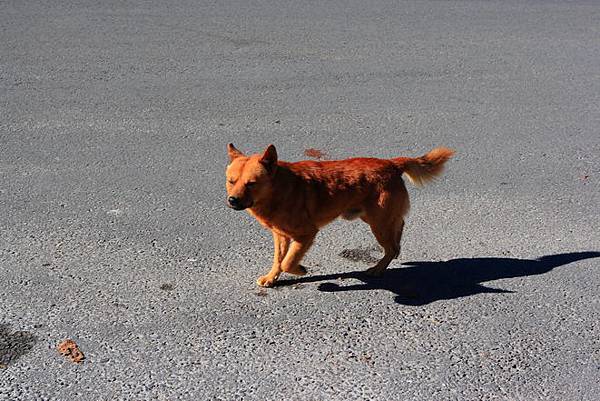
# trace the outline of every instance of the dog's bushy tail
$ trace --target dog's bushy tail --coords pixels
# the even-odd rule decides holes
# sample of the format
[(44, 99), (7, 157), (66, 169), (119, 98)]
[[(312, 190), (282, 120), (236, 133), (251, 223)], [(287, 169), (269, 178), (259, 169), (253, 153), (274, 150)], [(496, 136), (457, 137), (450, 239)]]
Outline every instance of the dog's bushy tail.
[(404, 157), (392, 159), (393, 162), (400, 168), (413, 185), (421, 186), (438, 176), (443, 170), (445, 162), (451, 158), (455, 151), (442, 147), (432, 149), (429, 153), (417, 158), (406, 158)]

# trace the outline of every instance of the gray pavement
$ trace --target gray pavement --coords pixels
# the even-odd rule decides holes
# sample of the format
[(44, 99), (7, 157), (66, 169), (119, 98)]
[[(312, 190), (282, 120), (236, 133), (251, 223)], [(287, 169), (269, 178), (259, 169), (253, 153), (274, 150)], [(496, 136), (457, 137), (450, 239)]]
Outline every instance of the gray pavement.
[[(594, 400), (600, 392), (600, 3), (596, 1), (177, 1), (8, 1), (0, 4), (0, 400), (234, 400), (477, 400)], [(306, 148), (317, 148), (331, 157), (420, 155), (440, 144), (458, 151), (442, 178), (423, 189), (410, 188), (412, 206), (401, 255), (383, 280), (368, 280), (360, 274), (380, 254), (366, 225), (359, 222), (336, 222), (321, 232), (305, 261), (310, 274), (298, 281), (290, 277), (275, 289), (257, 289), (254, 280), (270, 266), (271, 238), (250, 216), (225, 208), (224, 173), (227, 142), (253, 153), (274, 142), (283, 160), (300, 160)], [(56, 352), (57, 343), (71, 337), (86, 355), (85, 363), (76, 366)]]

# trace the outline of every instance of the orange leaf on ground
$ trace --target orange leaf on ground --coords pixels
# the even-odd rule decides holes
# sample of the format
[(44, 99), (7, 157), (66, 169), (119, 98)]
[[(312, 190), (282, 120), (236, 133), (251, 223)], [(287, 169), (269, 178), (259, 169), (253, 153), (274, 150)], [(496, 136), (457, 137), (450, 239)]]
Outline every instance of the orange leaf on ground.
[(78, 347), (78, 346), (72, 339), (68, 339), (61, 342), (57, 347), (58, 352), (62, 355), (69, 358), (73, 363), (79, 363), (83, 361), (84, 355)]
[(304, 151), (304, 155), (311, 158), (320, 159), (327, 158), (327, 154), (324, 152), (318, 149), (313, 148), (309, 148)]

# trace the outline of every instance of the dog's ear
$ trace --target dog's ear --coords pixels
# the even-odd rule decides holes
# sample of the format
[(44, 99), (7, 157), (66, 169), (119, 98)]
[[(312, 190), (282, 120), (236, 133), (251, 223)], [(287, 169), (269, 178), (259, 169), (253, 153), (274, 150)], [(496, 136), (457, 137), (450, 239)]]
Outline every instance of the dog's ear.
[(261, 157), (260, 162), (269, 172), (273, 172), (273, 171), (277, 164), (277, 153), (276, 149), (274, 145), (270, 144), (266, 149)]
[(229, 143), (227, 146), (228, 156), (229, 154), (230, 161), (232, 161), (238, 157), (244, 156), (244, 154), (237, 149), (232, 143)]

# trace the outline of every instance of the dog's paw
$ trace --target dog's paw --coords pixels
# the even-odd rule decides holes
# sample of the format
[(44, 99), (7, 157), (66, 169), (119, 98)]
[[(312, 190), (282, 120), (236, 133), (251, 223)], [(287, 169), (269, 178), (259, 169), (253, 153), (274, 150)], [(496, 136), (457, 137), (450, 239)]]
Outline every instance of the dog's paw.
[(303, 275), (307, 274), (307, 269), (306, 267), (302, 265), (298, 265), (298, 269), (296, 274), (299, 275)]
[(263, 276), (262, 276), (257, 279), (257, 284), (262, 287), (273, 287), (275, 282), (275, 279), (267, 275)]
[(377, 265), (366, 270), (365, 273), (367, 276), (374, 277), (380, 277), (384, 274), (385, 270), (385, 269), (378, 268)]
[(300, 276), (305, 275), (307, 272), (307, 268), (301, 265), (297, 265), (293, 270), (286, 270), (287, 273)]

